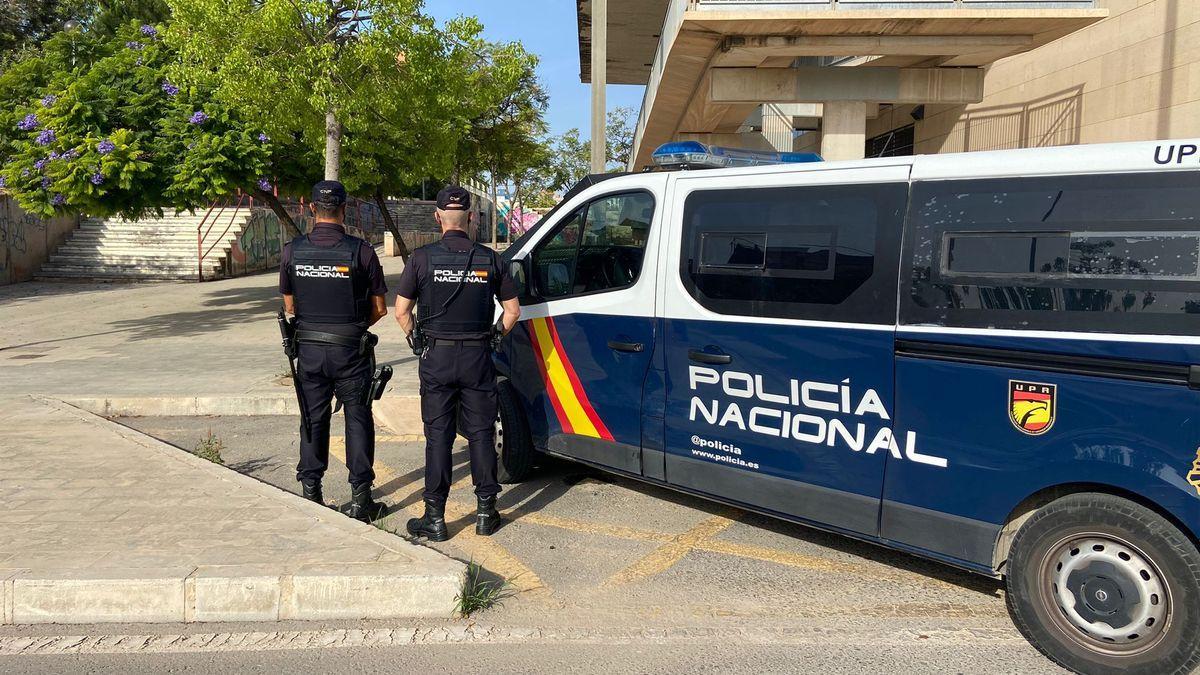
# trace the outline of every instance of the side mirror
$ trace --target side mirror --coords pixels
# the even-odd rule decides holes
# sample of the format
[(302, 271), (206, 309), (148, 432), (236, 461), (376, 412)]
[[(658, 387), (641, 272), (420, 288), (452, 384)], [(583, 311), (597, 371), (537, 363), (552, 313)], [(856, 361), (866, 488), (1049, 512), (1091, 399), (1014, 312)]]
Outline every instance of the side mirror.
[(529, 262), (528, 258), (510, 261), (510, 275), (516, 285), (518, 293), (518, 297), (525, 297), (529, 295), (530, 291), (528, 281), (530, 277), (528, 268)]

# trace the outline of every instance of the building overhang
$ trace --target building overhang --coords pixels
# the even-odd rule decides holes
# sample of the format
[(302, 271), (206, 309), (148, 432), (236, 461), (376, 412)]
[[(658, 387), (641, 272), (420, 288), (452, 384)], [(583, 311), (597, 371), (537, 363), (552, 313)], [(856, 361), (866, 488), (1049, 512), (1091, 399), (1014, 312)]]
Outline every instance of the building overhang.
[[(671, 0), (608, 0), (607, 79), (608, 84), (626, 84), (645, 85), (649, 78), (666, 13)], [(591, 83), (592, 0), (576, 0), (580, 59), (580, 78), (583, 83)]]
[[(984, 66), (1002, 58), (1032, 50), (1107, 17), (1107, 10), (1075, 7), (1033, 7), (1060, 3), (1023, 2), (1019, 7), (983, 9), (958, 4), (942, 9), (832, 9), (796, 2), (771, 4), (772, 9), (725, 9), (730, 3), (699, 0), (678, 0), (669, 7), (655, 59), (650, 71), (635, 142), (632, 168), (647, 166), (654, 148), (682, 134), (722, 134), (736, 132), (758, 104), (713, 99), (713, 70), (723, 68), (788, 68), (804, 57), (854, 57), (833, 68), (866, 65), (881, 68), (971, 68)], [(822, 102), (776, 98), (775, 102)]]

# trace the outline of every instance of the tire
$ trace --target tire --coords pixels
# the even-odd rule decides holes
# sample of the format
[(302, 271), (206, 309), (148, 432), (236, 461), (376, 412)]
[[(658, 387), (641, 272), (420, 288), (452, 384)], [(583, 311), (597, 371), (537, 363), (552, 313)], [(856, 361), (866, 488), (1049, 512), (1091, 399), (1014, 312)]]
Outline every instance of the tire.
[(517, 483), (526, 479), (532, 472), (534, 466), (535, 454), (527, 421), (524, 416), (514, 390), (507, 379), (501, 377), (497, 382), (498, 413), (496, 424), (496, 447), (498, 455), (498, 481), (503, 484)]
[(1186, 674), (1200, 664), (1200, 554), (1187, 536), (1159, 514), (1128, 500), (1108, 494), (1082, 493), (1057, 499), (1034, 514), (1017, 533), (1008, 563), (1006, 603), (1017, 629), (1044, 655), (1064, 667), (1080, 673)]

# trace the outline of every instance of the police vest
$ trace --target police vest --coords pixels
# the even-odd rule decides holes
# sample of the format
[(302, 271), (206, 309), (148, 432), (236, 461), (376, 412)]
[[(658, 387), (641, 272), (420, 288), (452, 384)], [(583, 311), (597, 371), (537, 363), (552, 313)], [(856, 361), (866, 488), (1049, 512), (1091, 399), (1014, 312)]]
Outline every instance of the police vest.
[(476, 244), (473, 248), (462, 252), (451, 251), (444, 243), (438, 242), (427, 247), (428, 257), (427, 283), (421, 284), (418, 302), (418, 318), (424, 331), (436, 337), (486, 337), (493, 323), (494, 308), (493, 277), (497, 272), (491, 250)]
[(306, 234), (293, 240), (291, 265), (289, 270), (295, 302), (296, 317), (302, 322), (338, 324), (365, 323), (369, 317), (369, 286), (366, 271), (359, 268), (360, 249), (365, 243), (360, 239), (346, 235), (331, 248), (314, 245)]

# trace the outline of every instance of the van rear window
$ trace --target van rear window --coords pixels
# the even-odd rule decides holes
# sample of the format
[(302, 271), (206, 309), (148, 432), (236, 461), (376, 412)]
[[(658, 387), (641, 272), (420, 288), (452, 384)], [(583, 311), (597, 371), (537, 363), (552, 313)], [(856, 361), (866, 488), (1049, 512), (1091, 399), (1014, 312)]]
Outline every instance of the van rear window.
[(902, 276), (901, 322), (907, 324), (1158, 334), (1200, 334), (1200, 172), (917, 182), (913, 187), (905, 252), (907, 270)]

